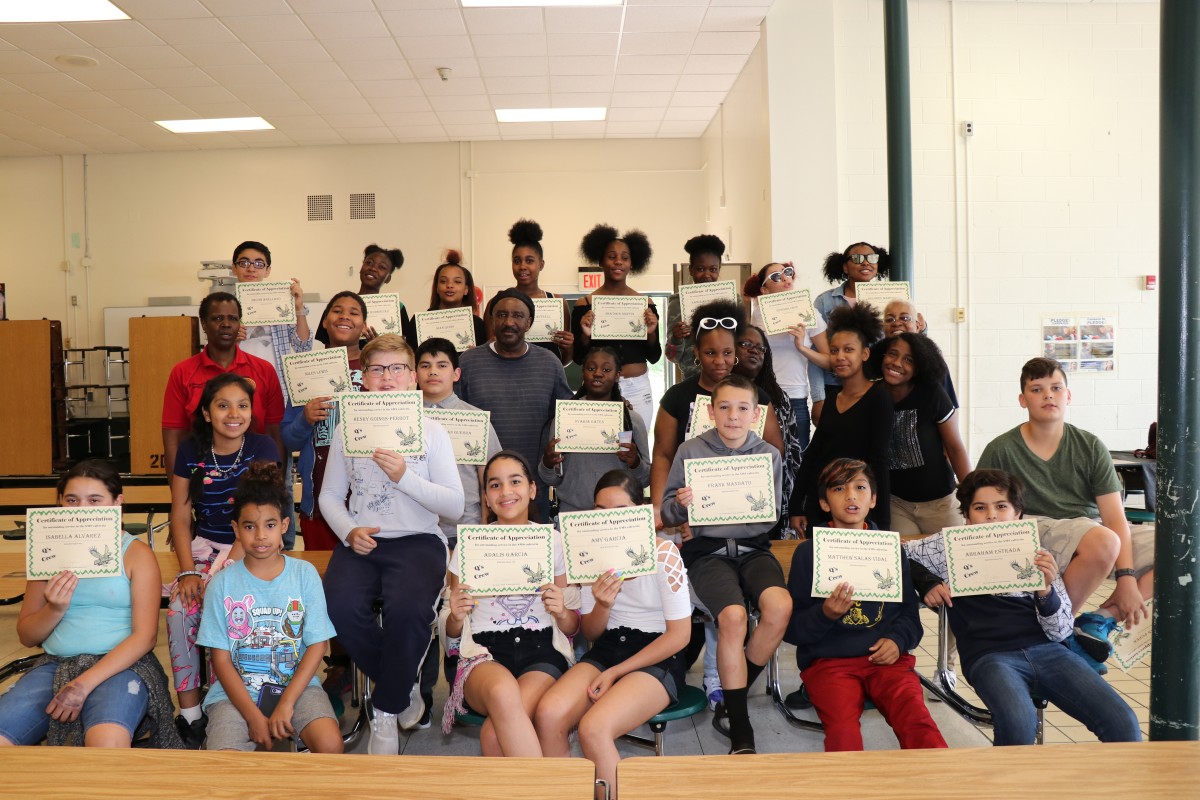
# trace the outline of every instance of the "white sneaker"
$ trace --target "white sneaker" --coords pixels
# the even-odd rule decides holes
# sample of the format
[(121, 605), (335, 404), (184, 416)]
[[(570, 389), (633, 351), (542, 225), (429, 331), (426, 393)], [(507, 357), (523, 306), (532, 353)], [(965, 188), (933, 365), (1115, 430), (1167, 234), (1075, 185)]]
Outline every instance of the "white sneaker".
[(367, 753), (373, 755), (398, 755), (399, 749), (399, 740), (397, 724), (397, 715), (380, 711), (376, 709), (371, 724), (371, 735), (368, 742)]
[(401, 730), (408, 731), (418, 729), (425, 710), (423, 700), (420, 696), (420, 689), (419, 684), (415, 683), (410, 692), (408, 707), (397, 715), (397, 722)]

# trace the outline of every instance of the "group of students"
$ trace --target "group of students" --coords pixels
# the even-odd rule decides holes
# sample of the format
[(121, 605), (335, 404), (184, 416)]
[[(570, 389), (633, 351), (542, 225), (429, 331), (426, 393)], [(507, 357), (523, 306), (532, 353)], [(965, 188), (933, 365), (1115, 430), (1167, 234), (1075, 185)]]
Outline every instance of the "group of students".
[[(476, 322), (476, 346), (461, 353), (444, 338), (418, 342), (406, 311), (401, 334), (376, 334), (361, 295), (380, 291), (404, 261), (399, 249), (366, 248), (357, 292), (336, 293), (311, 331), (295, 279), (296, 325), (242, 327), (237, 297), (217, 291), (199, 306), (208, 345), (173, 369), (164, 397), (163, 430), (172, 497), (171, 538), (181, 569), (167, 587), (171, 667), (181, 715), (158, 734), (196, 747), (244, 749), (296, 734), (315, 751), (341, 751), (334, 707), (314, 677), (329, 640), (374, 682), (371, 753), (397, 753), (400, 730), (428, 727), (442, 652), (453, 659), (443, 726), (468, 707), (487, 715), (480, 740), (484, 755), (565, 756), (573, 727), (602, 778), (611, 779), (618, 759), (614, 741), (675, 701), (698, 642), (705, 640), (705, 686), (716, 721), (727, 720), (732, 754), (756, 751), (746, 694), (783, 639), (795, 644), (805, 686), (787, 702), (815, 706), (830, 750), (862, 748), (857, 719), (868, 698), (882, 711), (905, 747), (945, 746), (923, 704), (910, 653), (921, 637), (916, 602), (947, 605), (966, 676), (995, 714), (997, 744), (1032, 741), (1030, 692), (1057, 703), (1105, 741), (1141, 738), (1131, 712), (1100, 677), (1113, 625), (1141, 619), (1152, 585), (1149, 538), (1129, 534), (1107, 452), (1095, 437), (1064, 422), (1068, 379), (1056, 361), (1033, 358), (1021, 374), (1021, 400), (1030, 420), (989, 445), (974, 473), (957, 431), (956, 402), (943, 360), (911, 302), (892, 302), (880, 313), (856, 299), (856, 284), (887, 274), (887, 251), (861, 242), (827, 258), (825, 274), (841, 283), (817, 298), (818, 324), (768, 336), (739, 302), (709, 302), (683, 321), (676, 297), (668, 305), (666, 356), (684, 373), (653, 412), (647, 365), (662, 357), (656, 308), (647, 303), (645, 340), (595, 340), (590, 295), (574, 305), (570, 326), (542, 345), (528, 344), (543, 263), (540, 226), (523, 219), (510, 232), (515, 287), (499, 292)], [(936, 534), (906, 546), (903, 604), (860, 602), (845, 584), (823, 601), (811, 595), (812, 545), (798, 546), (789, 585), (770, 550), (771, 538), (802, 537), (811, 526), (889, 529), (931, 535), (950, 525), (1019, 517), (1024, 512), (1040, 517), (1042, 592), (949, 599), (943, 551)], [(553, 577), (531, 595), (476, 597), (451, 558), (458, 524), (549, 522), (549, 486), (561, 511), (640, 505), (648, 489), (660, 535), (656, 575), (630, 579), (610, 570), (590, 586), (568, 587), (557, 537)], [(419, 456), (377, 449), (369, 459), (345, 455), (333, 395), (291, 405), (279, 378), (282, 355), (313, 348), (313, 341), (347, 350), (354, 391), (422, 391), (425, 407), (491, 411), (486, 467), (457, 464), (446, 430), (428, 419)], [(773, 522), (690, 526), (684, 461), (745, 454), (770, 455), (777, 517)], [(56, 692), (45, 713), (60, 723), (82, 714), (89, 743), (129, 743), (136, 721), (113, 740), (108, 714), (88, 726), (88, 691), (142, 660), (153, 644), (146, 560), (135, 541), (126, 557), (134, 622), (111, 635), (99, 665)], [(622, 402), (626, 438), (614, 454), (561, 453), (551, 433), (556, 399)], [(580, 252), (604, 270), (599, 296), (637, 294), (626, 280), (646, 267), (652, 252), (645, 235), (601, 225), (584, 237)], [(42, 644), (50, 660), (74, 657), (52, 635), (78, 611), (73, 576), (31, 583), (20, 627), (23, 644)], [(300, 522), (305, 548), (333, 550), (323, 583), (310, 566), (281, 556), (294, 532), (292, 498), (282, 485), (293, 450), (302, 484)], [(120, 504), (120, 487), (110, 469), (91, 464), (59, 485), (64, 504)], [(455, 253), (435, 271), (430, 308), (475, 305), (472, 275)], [(725, 245), (709, 234), (685, 243), (693, 282), (716, 280)], [(238, 281), (268, 278), (272, 256), (263, 244), (245, 241), (233, 253)], [(793, 288), (793, 264), (766, 264), (743, 288), (748, 298)], [(35, 670), (0, 700), (0, 744), (40, 739), (45, 727), (18, 734), (6, 723), (8, 708), (31, 689)], [(1115, 566), (1116, 592), (1098, 611), (1072, 615)], [(202, 699), (197, 644), (211, 650), (216, 681)], [(572, 393), (562, 368), (572, 358), (582, 366), (583, 385)], [(713, 623), (693, 637), (693, 606), (701, 608)], [(95, 651), (90, 629), (79, 652)], [(760, 617), (749, 632), (748, 602)]]

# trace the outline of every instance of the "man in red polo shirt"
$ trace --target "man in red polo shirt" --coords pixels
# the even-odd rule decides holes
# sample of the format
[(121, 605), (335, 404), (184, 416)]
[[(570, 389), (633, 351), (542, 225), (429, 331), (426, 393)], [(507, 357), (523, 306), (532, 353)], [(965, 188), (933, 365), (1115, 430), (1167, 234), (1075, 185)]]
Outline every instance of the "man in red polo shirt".
[(273, 365), (265, 360), (241, 351), (237, 345), (242, 307), (234, 295), (224, 292), (215, 292), (205, 297), (199, 307), (199, 315), (208, 343), (198, 354), (175, 365), (169, 377), (164, 396), (162, 420), (165, 470), (168, 476), (172, 475), (178, 444), (190, 433), (194, 413), (205, 385), (210, 379), (226, 372), (233, 372), (250, 380), (255, 389), (252, 404), (252, 427), (255, 432), (263, 433), (275, 439), (280, 453), (284, 452), (280, 432), (284, 409), (281, 387)]

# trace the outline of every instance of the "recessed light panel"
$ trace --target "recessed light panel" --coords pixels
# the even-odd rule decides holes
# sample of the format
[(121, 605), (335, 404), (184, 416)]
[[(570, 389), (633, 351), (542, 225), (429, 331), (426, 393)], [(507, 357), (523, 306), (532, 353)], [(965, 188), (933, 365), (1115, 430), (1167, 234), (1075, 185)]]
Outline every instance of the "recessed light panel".
[(0, 0), (0, 23), (40, 23), (101, 21), (130, 19), (127, 15), (107, 0)]
[(273, 126), (261, 117), (244, 117), (236, 118), (192, 119), (155, 121), (157, 124), (174, 133), (198, 133), (267, 130), (272, 130)]
[(603, 107), (569, 107), (567, 108), (530, 108), (496, 109), (496, 117), (498, 122), (512, 123), (531, 122), (604, 121), (607, 109)]

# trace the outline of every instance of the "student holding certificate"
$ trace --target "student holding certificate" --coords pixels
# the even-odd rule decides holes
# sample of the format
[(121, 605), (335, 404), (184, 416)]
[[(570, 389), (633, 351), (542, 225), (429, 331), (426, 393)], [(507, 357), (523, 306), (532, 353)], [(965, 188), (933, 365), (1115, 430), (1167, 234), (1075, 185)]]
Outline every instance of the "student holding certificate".
[[(814, 597), (814, 545), (812, 539), (800, 543), (794, 554), (787, 584), (793, 601), (792, 617), (784, 640), (794, 645), (801, 676), (824, 728), (826, 752), (863, 750), (860, 720), (865, 700), (871, 700), (892, 727), (902, 749), (948, 747), (926, 708), (912, 653), (922, 638), (918, 596), (914, 592), (907, 559), (900, 555), (898, 570), (891, 566), (875, 570), (876, 575), (883, 574), (880, 584), (890, 579), (900, 581), (902, 602), (856, 600), (855, 587), (846, 581), (839, 582), (828, 597)], [(817, 483), (821, 506), (830, 516), (829, 528), (859, 531), (876, 529), (866, 517), (875, 500), (875, 479), (865, 462), (838, 458), (823, 470)]]
[[(717, 707), (717, 719), (728, 715), (732, 754), (755, 753), (754, 736), (747, 709), (748, 689), (765, 667), (781, 640), (793, 607), (780, 568), (769, 547), (769, 532), (777, 527), (782, 465), (778, 450), (758, 437), (751, 429), (760, 412), (756, 388), (740, 375), (728, 375), (713, 388), (711, 409), (716, 427), (680, 445), (670, 469), (660, 513), (665, 525), (680, 525), (689, 521), (689, 507), (702, 502), (685, 483), (688, 461), (762, 455), (770, 457), (773, 485), (767, 501), (776, 506), (769, 521), (692, 525), (681, 550), (697, 597), (718, 623), (717, 661), (725, 702)], [(760, 622), (747, 639), (747, 598), (760, 610)], [(752, 488), (763, 491), (762, 483), (755, 477)]]
[[(543, 753), (546, 757), (569, 757), (568, 731), (577, 726), (584, 755), (596, 764), (597, 776), (614, 788), (619, 755), (614, 740), (639, 726), (676, 701), (687, 671), (681, 653), (689, 641), (692, 608), (686, 571), (681, 557), (673, 542), (657, 539), (657, 573), (627, 579), (611, 568), (582, 590), (582, 633), (594, 646), (544, 695), (538, 705), (535, 722)], [(643, 503), (643, 484), (623, 470), (614, 470), (602, 476), (593, 489), (595, 509), (631, 508)]]
[[(1040, 549), (1033, 563), (1044, 577), (1044, 587), (1038, 590), (950, 597), (944, 582), (949, 579), (945, 540), (941, 533), (904, 545), (914, 564), (914, 580), (929, 607), (945, 605), (957, 642), (965, 677), (992, 714), (995, 746), (1034, 744), (1038, 721), (1030, 694), (1046, 699), (1088, 727), (1102, 742), (1142, 741), (1138, 721), (1130, 707), (1101, 676), (1105, 665), (1089, 658), (1072, 636), (1072, 606), (1053, 554)], [(1024, 511), (1024, 483), (1016, 476), (997, 469), (976, 469), (958, 486), (957, 497), (968, 525), (982, 525), (1021, 519)], [(921, 566), (929, 575), (923, 579)]]
[[(516, 290), (535, 300), (550, 300), (556, 298), (552, 293), (541, 288), (539, 284), (540, 275), (545, 266), (544, 253), (541, 241), (543, 234), (541, 226), (533, 220), (520, 219), (510, 227), (509, 239), (512, 244), (511, 260)], [(555, 330), (551, 341), (540, 341), (533, 343), (557, 355), (564, 366), (572, 360), (574, 334), (569, 330)], [(486, 313), (485, 320), (490, 330), (490, 313)], [(565, 310), (560, 300), (560, 314)]]
[[(825, 259), (822, 269), (827, 281), (838, 285), (820, 294), (814, 302), (815, 310), (827, 324), (832, 313), (838, 307), (853, 307), (857, 301), (855, 286), (859, 283), (875, 280), (881, 276), (886, 279), (890, 271), (890, 258), (886, 249), (862, 241), (849, 246), (842, 252), (832, 251)], [(840, 380), (834, 371), (826, 370), (824, 377), (827, 388), (840, 385)], [(819, 418), (820, 412), (814, 409), (814, 417)]]
[[(478, 315), (479, 311), (475, 294), (475, 286), (472, 274), (462, 263), (462, 253), (452, 248), (445, 253), (445, 262), (437, 267), (433, 276), (428, 311), (443, 310), (464, 307), (471, 308), (474, 339), (473, 346), (484, 344), (488, 338), (486, 327)], [(405, 337), (414, 351), (421, 343), (417, 341), (416, 322), (413, 318), (405, 330)]]
[[(66, 570), (47, 580), (28, 580), (17, 623), (17, 635), (23, 647), (43, 647), (44, 653), (0, 700), (0, 746), (35, 745), (45, 737), (50, 745), (82, 745), (98, 747), (129, 747), (143, 719), (148, 716), (154, 728), (154, 748), (182, 748), (172, 720), (173, 709), (166, 677), (153, 651), (157, 640), (161, 579), (155, 558), (149, 547), (128, 533), (122, 533), (123, 573), (114, 577), (81, 578)], [(73, 466), (58, 482), (59, 505), (65, 508), (112, 507), (122, 504), (122, 489), (117, 469), (102, 460), (87, 460)]]
[[(435, 420), (423, 420), (424, 453), (407, 457), (385, 449), (376, 449), (370, 457), (346, 457), (340, 423), (333, 435), (319, 502), (322, 515), (345, 546), (335, 548), (324, 578), (329, 613), (340, 641), (353, 661), (375, 682), (374, 715), (368, 753), (394, 756), (399, 750), (398, 715), (413, 702), (412, 689), (431, 640), (431, 628), (445, 579), (447, 549), (439, 518), (457, 519), (463, 512), (464, 496), (449, 435)], [(399, 335), (385, 334), (370, 341), (360, 354), (364, 392), (406, 392), (415, 386), (413, 352)], [(371, 608), (380, 596), (383, 600), (382, 631)]]
[[(465, 704), (489, 717), (479, 732), (483, 756), (539, 757), (543, 754), (533, 722), (534, 710), (549, 688), (567, 671), (574, 657), (568, 637), (579, 632), (579, 614), (567, 604), (565, 567), (560, 536), (554, 533), (552, 574), (530, 594), (473, 597), (470, 584), (459, 574), (459, 558), (450, 559), (450, 598), (441, 617), (448, 654), (458, 653), (460, 666), (444, 711), (443, 731), (449, 734), (456, 712), (465, 711)], [(500, 526), (530, 525), (530, 505), (537, 491), (528, 462), (514, 451), (501, 451), (488, 462), (485, 471), (486, 501)]]
[[(684, 379), (694, 377), (700, 369), (695, 362), (695, 344), (690, 319), (684, 319), (681, 310), (681, 301), (678, 293), (669, 297), (667, 309), (667, 326), (668, 334), (666, 356), (669, 361), (677, 365)], [(726, 247), (723, 241), (715, 235), (703, 234), (691, 238), (683, 246), (688, 255), (688, 270), (693, 286), (719, 281), (722, 260)]]
[(647, 267), (652, 254), (650, 243), (640, 230), (628, 230), (622, 238), (614, 227), (602, 224), (594, 227), (582, 240), (579, 251), (589, 263), (600, 265), (604, 273), (604, 284), (593, 293), (578, 300), (572, 311), (571, 329), (574, 336), (574, 360), (580, 364), (592, 346), (609, 346), (618, 352), (624, 365), (620, 384), (622, 394), (646, 423), (654, 412), (652, 389), (648, 375), (648, 363), (657, 363), (663, 354), (658, 330), (659, 314), (653, 302), (648, 301), (642, 316), (645, 332), (644, 338), (593, 339), (594, 312), (592, 298), (598, 296), (637, 297), (642, 296), (626, 282), (630, 274), (640, 274)]
[[(538, 466), (539, 477), (549, 486), (556, 487), (560, 512), (592, 509), (596, 482), (600, 477), (613, 470), (626, 471), (641, 484), (648, 479), (650, 472), (646, 425), (637, 414), (629, 409), (620, 392), (619, 383), (622, 367), (619, 354), (610, 347), (593, 347), (585, 357), (582, 368), (583, 383), (575, 398), (596, 402), (615, 402), (621, 405), (623, 422), (622, 433), (627, 433), (628, 441), (620, 441), (617, 452), (607, 453), (558, 452), (555, 447), (560, 440), (550, 437)], [(552, 437), (552, 426), (548, 426), (548, 436)]]
[[(927, 335), (928, 325), (911, 300), (899, 299), (893, 299), (884, 307), (883, 316), (885, 335), (889, 338), (893, 338), (902, 332), (906, 332), (914, 334)], [(959, 404), (948, 369), (943, 379), (943, 387), (953, 406), (958, 409)]]
[[(321, 491), (332, 436), (338, 420), (338, 406), (332, 392), (313, 399), (301, 406), (293, 406), (286, 411), (282, 434), (284, 445), (290, 451), (300, 451), (298, 470), (302, 482), (301, 521), (305, 550), (333, 550), (340, 542), (325, 520), (316, 501)], [(353, 292), (343, 291), (335, 295), (326, 306), (320, 322), (326, 349), (345, 348), (351, 376), (350, 391), (360, 391), (362, 387), (362, 372), (360, 364), (360, 342), (366, 329), (367, 308), (361, 297)]]
[[(384, 285), (389, 283), (394, 273), (404, 265), (404, 255), (399, 248), (386, 249), (374, 244), (368, 244), (364, 250), (363, 260), (359, 272), (360, 286), (355, 294), (362, 296), (380, 294)], [(400, 330), (404, 331), (411, 322), (406, 308), (400, 301)], [(329, 335), (321, 323), (316, 331), (315, 339), (324, 345), (329, 346)], [(362, 339), (368, 340), (379, 334), (373, 326), (366, 326), (363, 330)]]

